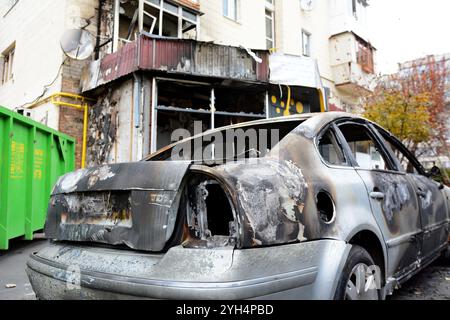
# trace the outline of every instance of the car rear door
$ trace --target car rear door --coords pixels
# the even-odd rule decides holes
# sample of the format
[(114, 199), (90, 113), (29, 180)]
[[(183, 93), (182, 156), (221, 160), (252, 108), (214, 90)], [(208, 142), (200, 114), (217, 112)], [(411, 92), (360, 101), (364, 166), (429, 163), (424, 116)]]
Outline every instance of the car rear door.
[(380, 141), (375, 134), (364, 121), (351, 121), (337, 123), (341, 133), (341, 139), (345, 139), (344, 145), (349, 157), (353, 158), (356, 170), (364, 182), (371, 203), (372, 211), (385, 239), (388, 252), (388, 266), (387, 275), (394, 275), (399, 279), (417, 266), (422, 243), (421, 238), (422, 229), (418, 201), (412, 181), (405, 173), (399, 172)]
[(424, 261), (434, 257), (439, 250), (447, 243), (448, 235), (448, 224), (447, 209), (445, 203), (446, 199), (442, 190), (442, 185), (432, 180), (425, 175), (425, 171), (415, 157), (398, 141), (390, 136), (383, 130), (374, 128), (384, 140), (389, 148), (392, 155), (398, 163), (401, 168), (413, 181), (415, 191), (419, 199), (419, 209), (424, 233), (423, 238), (422, 251), (420, 257)]

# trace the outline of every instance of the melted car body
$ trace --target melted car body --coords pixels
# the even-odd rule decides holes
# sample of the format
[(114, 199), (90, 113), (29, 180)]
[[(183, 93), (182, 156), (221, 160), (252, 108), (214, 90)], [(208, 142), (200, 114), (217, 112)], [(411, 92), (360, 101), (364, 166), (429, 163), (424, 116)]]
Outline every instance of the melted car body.
[[(352, 281), (346, 272), (355, 248), (361, 248), (369, 257), (365, 265), (372, 264), (379, 270), (377, 296), (382, 298), (391, 293), (396, 286), (430, 263), (446, 248), (449, 231), (449, 189), (430, 179), (420, 164), (398, 140), (383, 129), (365, 119), (342, 113), (305, 115), (247, 123), (211, 131), (165, 148), (138, 163), (108, 165), (79, 171), (61, 177), (52, 193), (45, 230), (47, 237), (54, 240), (49, 248), (31, 256), (27, 270), (33, 286), (41, 298), (119, 298), (131, 295), (146, 298), (290, 298), (323, 299), (343, 298), (338, 294), (342, 280)], [(252, 145), (243, 144), (225, 157), (198, 158), (195, 152), (185, 152), (180, 156), (180, 146), (204, 146), (216, 151), (224, 146), (209, 139), (212, 135), (225, 137), (233, 130), (271, 130), (269, 143)], [(86, 279), (96, 279), (69, 293), (60, 286), (68, 278), (63, 274), (55, 277), (55, 270), (65, 268), (74, 261), (80, 265)], [(129, 273), (134, 280), (121, 279), (122, 285), (107, 285), (90, 273), (100, 270), (114, 278)], [(107, 265), (118, 251), (124, 260), (113, 268)], [(92, 261), (92, 249), (104, 257), (104, 262)], [(135, 283), (142, 278), (142, 288), (135, 293), (129, 283)], [(187, 282), (189, 287), (202, 289), (176, 294)], [(94, 244), (107, 244), (108, 249), (101, 249)], [(136, 263), (138, 269), (126, 271)], [(50, 286), (57, 289), (52, 293), (47, 292)], [(283, 252), (282, 259), (275, 252)], [(55, 262), (49, 267), (45, 261)]]

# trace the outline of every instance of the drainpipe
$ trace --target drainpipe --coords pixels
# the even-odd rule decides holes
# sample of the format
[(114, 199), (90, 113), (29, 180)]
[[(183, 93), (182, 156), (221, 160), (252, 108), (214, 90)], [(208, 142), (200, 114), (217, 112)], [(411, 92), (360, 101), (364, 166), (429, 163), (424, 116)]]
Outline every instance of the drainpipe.
[(134, 95), (133, 93), (134, 101), (134, 127), (136, 128), (140, 128), (140, 123), (141, 103), (141, 95), (142, 81), (140, 76), (136, 75), (136, 73), (133, 74), (134, 78)]
[(133, 107), (134, 117), (134, 128), (132, 131), (133, 138), (136, 142), (136, 147), (135, 152), (136, 156), (131, 155), (133, 160), (138, 160), (142, 155), (142, 134), (140, 130), (141, 126), (141, 121), (142, 99), (142, 79), (140, 75), (133, 73), (134, 79)]
[[(86, 163), (87, 146), (88, 124), (88, 110), (89, 106), (88, 101), (94, 102), (95, 100), (84, 97), (79, 95), (63, 92), (58, 92), (47, 97), (31, 105), (27, 106), (27, 109), (33, 109), (47, 102), (49, 102), (56, 106), (70, 107), (78, 110), (83, 111), (83, 133), (82, 152), (81, 167), (85, 169)], [(69, 103), (61, 100), (64, 98), (69, 98), (73, 99), (77, 103)]]

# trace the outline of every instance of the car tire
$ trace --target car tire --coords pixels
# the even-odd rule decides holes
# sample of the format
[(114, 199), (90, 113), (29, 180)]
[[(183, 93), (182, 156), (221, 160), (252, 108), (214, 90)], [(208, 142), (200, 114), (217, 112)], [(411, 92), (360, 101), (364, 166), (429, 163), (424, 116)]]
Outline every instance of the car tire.
[[(375, 266), (374, 260), (366, 250), (360, 246), (354, 245), (351, 249), (338, 283), (335, 295), (335, 300), (380, 300), (381, 294), (379, 287), (376, 289), (370, 285), (369, 280), (374, 285), (374, 276), (372, 276), (369, 268)], [(364, 283), (361, 282), (363, 276), (364, 278)], [(359, 284), (359, 289), (357, 288)]]

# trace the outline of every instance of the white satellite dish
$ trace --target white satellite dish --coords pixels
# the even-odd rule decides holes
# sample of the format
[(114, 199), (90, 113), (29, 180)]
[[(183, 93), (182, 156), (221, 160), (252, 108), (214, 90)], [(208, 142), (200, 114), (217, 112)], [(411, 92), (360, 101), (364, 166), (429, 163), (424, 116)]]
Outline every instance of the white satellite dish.
[(88, 31), (80, 29), (72, 29), (65, 31), (60, 41), (61, 47), (63, 51), (69, 58), (77, 60), (84, 60), (90, 57), (93, 52), (95, 48), (94, 44), (94, 40), (92, 36)]

